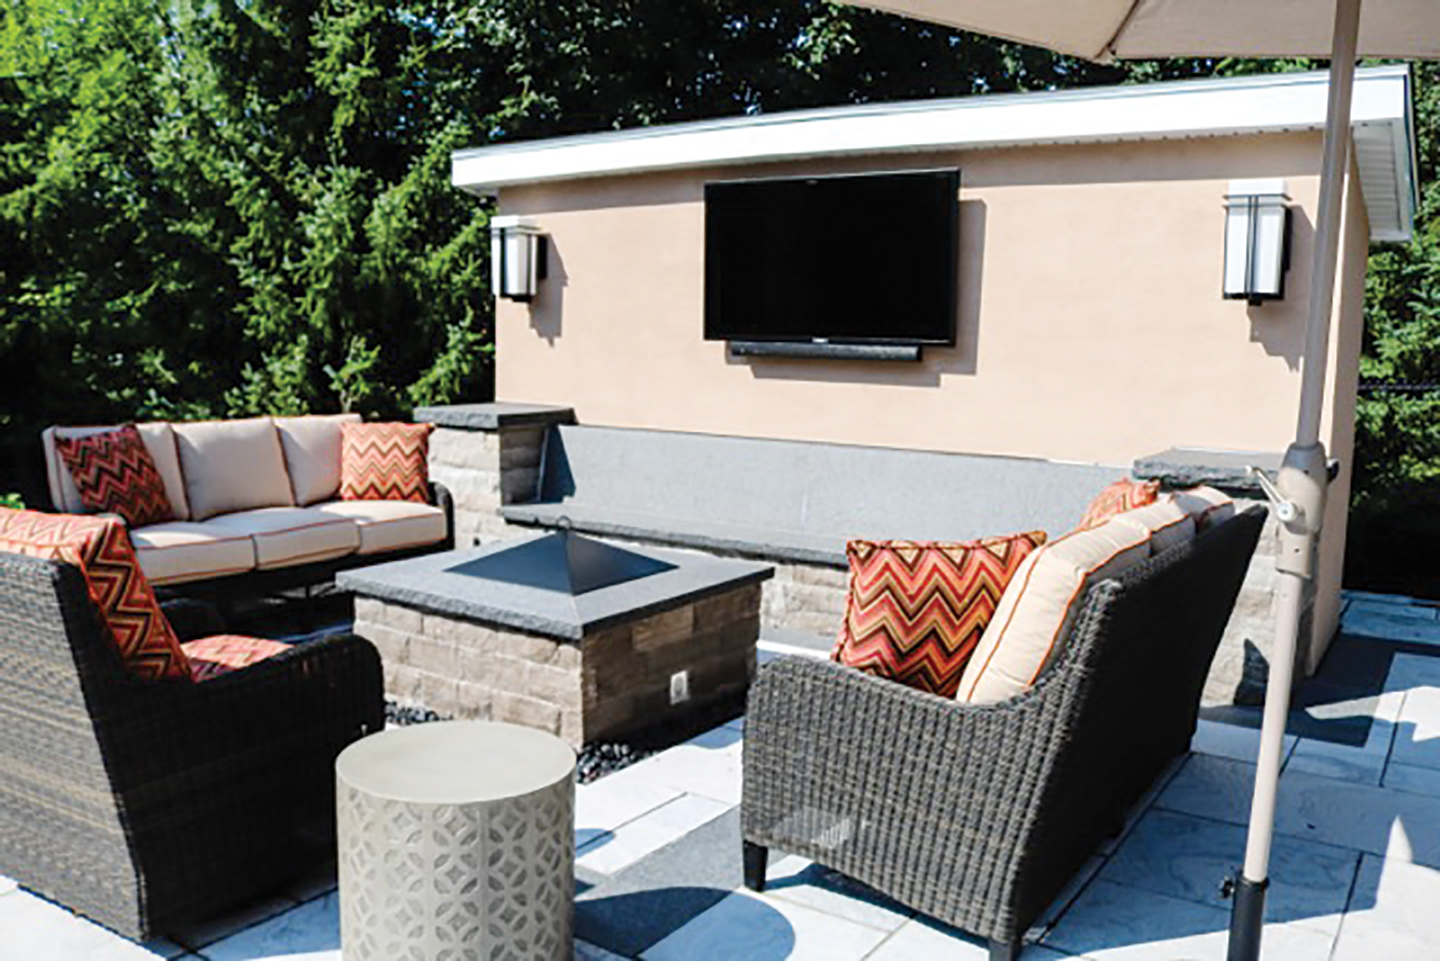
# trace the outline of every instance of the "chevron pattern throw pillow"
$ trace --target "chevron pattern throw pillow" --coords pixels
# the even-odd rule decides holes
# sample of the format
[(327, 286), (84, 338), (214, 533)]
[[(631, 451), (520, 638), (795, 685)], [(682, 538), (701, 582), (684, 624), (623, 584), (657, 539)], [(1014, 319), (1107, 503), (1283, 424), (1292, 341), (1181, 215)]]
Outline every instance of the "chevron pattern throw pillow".
[(155, 461), (135, 426), (128, 424), (115, 430), (78, 437), (55, 437), (56, 448), (73, 478), (84, 507), (99, 513), (113, 513), (121, 516), (129, 526), (143, 526), (173, 520), (174, 512)]
[(1159, 490), (1159, 482), (1154, 480), (1141, 481), (1123, 478), (1106, 486), (1093, 498), (1075, 531), (1084, 531), (1099, 527), (1115, 515), (1156, 503)]
[(1026, 556), (1047, 541), (1045, 532), (1037, 531), (964, 542), (850, 541), (846, 547), (851, 576), (845, 617), (831, 658), (840, 663), (945, 697), (954, 696), (967, 663), (1010, 580)]
[(188, 661), (148, 582), (138, 566), (128, 534), (116, 519), (0, 509), (0, 550), (58, 561), (78, 567), (85, 577), (89, 595), (99, 611), (126, 670), (148, 680), (190, 679)]
[(378, 423), (342, 423), (341, 427), (342, 439), (340, 500), (398, 500), (428, 502), (428, 438), (434, 427), (430, 424)]

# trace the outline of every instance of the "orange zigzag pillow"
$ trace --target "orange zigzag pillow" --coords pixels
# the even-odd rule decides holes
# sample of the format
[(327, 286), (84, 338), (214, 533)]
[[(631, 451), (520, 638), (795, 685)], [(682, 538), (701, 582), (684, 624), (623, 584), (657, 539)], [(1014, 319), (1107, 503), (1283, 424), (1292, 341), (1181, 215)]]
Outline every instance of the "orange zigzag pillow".
[(378, 423), (342, 423), (341, 428), (342, 440), (340, 500), (404, 500), (424, 503), (428, 501), (428, 438), (434, 427), (430, 424)]
[(135, 425), (127, 424), (115, 430), (79, 437), (56, 437), (55, 446), (72, 476), (84, 506), (92, 511), (117, 513), (131, 526), (138, 527), (173, 520), (174, 514), (163, 481), (153, 458)]
[(851, 541), (846, 545), (851, 574), (846, 613), (831, 659), (863, 671), (946, 697), (953, 697), (966, 666), (1005, 589), (1025, 557), (1047, 540), (1044, 532), (1036, 531), (965, 542)]
[(85, 577), (89, 593), (102, 617), (109, 636), (119, 653), (126, 670), (148, 680), (190, 679), (190, 669), (185, 655), (146, 578), (140, 570), (125, 527), (115, 519), (0, 509), (0, 550), (57, 561), (77, 566)]

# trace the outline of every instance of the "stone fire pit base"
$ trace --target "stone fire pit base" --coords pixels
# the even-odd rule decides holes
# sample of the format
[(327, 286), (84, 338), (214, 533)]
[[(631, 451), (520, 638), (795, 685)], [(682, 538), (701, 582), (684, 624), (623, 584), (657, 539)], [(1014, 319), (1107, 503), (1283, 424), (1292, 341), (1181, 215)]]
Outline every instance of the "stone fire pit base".
[[(485, 719), (518, 723), (557, 734), (575, 747), (682, 719), (717, 700), (743, 692), (754, 677), (760, 621), (761, 580), (770, 575), (767, 566), (699, 557), (708, 581), (723, 573), (719, 583), (697, 586), (693, 569), (686, 578), (673, 571), (647, 578), (646, 590), (682, 589), (669, 605), (650, 597), (631, 620), (608, 613), (599, 626), (578, 625), (579, 638), (558, 637), (460, 613), (458, 608), (474, 608), (524, 588), (468, 580), (469, 596), (445, 610), (410, 591), (403, 601), (384, 588), (395, 568), (433, 561), (428, 557), (346, 573), (341, 586), (355, 591), (355, 632), (375, 643), (383, 659), (386, 694), (402, 704), (422, 704), (438, 713), (458, 719)], [(457, 587), (436, 570), (407, 572), (434, 590)], [(687, 698), (672, 704), (672, 678), (684, 673)], [(634, 591), (636, 584), (592, 592)]]

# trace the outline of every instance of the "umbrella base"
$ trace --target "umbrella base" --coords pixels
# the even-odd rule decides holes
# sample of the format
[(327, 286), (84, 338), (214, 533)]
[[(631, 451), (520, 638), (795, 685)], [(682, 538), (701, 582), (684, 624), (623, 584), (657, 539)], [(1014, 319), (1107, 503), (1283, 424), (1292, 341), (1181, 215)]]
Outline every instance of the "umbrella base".
[(1239, 872), (1234, 882), (1227, 961), (1259, 961), (1261, 940), (1267, 890), (1269, 886), (1268, 878), (1258, 882), (1252, 881)]

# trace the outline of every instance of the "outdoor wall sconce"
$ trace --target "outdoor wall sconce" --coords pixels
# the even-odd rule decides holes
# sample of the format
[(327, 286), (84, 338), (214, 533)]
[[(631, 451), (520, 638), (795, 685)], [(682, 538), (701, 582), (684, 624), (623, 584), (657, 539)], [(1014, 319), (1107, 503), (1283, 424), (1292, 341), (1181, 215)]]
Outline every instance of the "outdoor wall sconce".
[(536, 296), (540, 280), (546, 278), (547, 238), (533, 221), (516, 216), (492, 217), (490, 224), (491, 239), (492, 290), (496, 296), (529, 303)]
[(1226, 200), (1226, 220), (1224, 266), (1224, 298), (1243, 299), (1256, 306), (1267, 300), (1283, 300), (1285, 274), (1289, 266), (1290, 228), (1290, 210), (1283, 180), (1236, 180), (1230, 182)]

